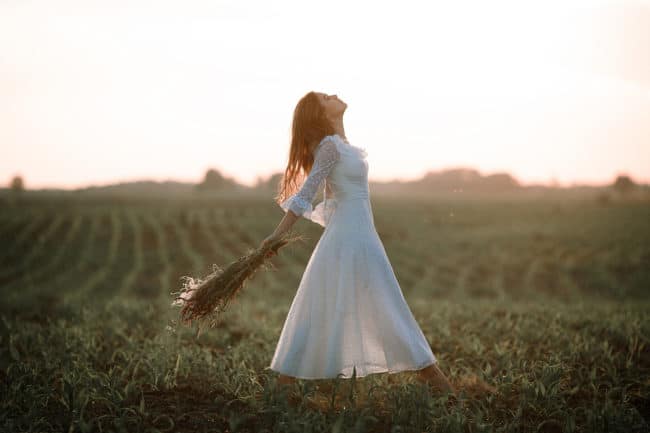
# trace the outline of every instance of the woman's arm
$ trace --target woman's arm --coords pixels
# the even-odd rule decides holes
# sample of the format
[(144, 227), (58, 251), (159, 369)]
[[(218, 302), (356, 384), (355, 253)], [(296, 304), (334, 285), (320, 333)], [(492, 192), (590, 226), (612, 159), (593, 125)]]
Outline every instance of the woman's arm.
[(262, 245), (266, 242), (268, 242), (273, 239), (281, 236), (289, 230), (293, 225), (301, 216), (296, 215), (293, 211), (289, 210), (285, 214), (274, 231), (268, 237), (264, 239)]
[(272, 234), (262, 241), (261, 246), (282, 235), (289, 230), (294, 223), (302, 216), (310, 217), (312, 210), (312, 201), (318, 189), (338, 161), (340, 157), (335, 141), (329, 137), (325, 137), (319, 145), (316, 151), (313, 165), (309, 174), (299, 191), (280, 204), (280, 206), (286, 213)]
[[(290, 210), (285, 213), (285, 214), (280, 222), (272, 234), (265, 238), (261, 243), (259, 248), (264, 247), (267, 243), (271, 242), (287, 232), (300, 217), (294, 213)], [(269, 251), (268, 257), (271, 257), (278, 252)]]

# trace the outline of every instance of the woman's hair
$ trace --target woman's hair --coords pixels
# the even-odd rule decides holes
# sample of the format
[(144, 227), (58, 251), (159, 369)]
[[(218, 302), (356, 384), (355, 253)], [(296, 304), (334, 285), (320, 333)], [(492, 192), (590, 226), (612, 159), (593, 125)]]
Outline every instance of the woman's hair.
[(279, 205), (298, 190), (298, 179), (304, 178), (311, 170), (314, 160), (313, 150), (325, 136), (336, 134), (331, 122), (327, 118), (317, 95), (314, 91), (310, 91), (300, 99), (294, 110), (292, 125), (292, 135), (288, 163), (278, 187), (278, 195), (274, 198)]

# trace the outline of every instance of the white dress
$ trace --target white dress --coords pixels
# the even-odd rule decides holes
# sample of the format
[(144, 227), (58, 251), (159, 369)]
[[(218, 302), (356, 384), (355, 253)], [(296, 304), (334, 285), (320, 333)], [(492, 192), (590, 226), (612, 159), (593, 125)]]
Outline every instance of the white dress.
[[(315, 149), (314, 164), (300, 190), (280, 205), (286, 211), (290, 210), (325, 227), (309, 259), (282, 329), (271, 364), (266, 368), (285, 375), (305, 379), (350, 378), (355, 366), (357, 377), (384, 372), (395, 373), (400, 371), (421, 369), (436, 362), (436, 358), (407, 304), (375, 227), (369, 195), (367, 152), (363, 149), (350, 144), (336, 134), (326, 136)], [(325, 199), (312, 209), (312, 200), (325, 180)]]

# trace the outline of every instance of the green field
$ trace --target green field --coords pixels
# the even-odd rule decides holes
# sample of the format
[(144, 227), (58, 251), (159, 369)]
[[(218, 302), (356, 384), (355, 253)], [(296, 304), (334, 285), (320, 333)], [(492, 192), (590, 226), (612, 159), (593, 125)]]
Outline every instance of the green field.
[(304, 398), (295, 406), (289, 405), (284, 392), (276, 388), (276, 373), (266, 370), (303, 270), (323, 227), (302, 219), (293, 228), (307, 238), (282, 249), (274, 259), (275, 269), (258, 272), (226, 314), (221, 326), (196, 335), (196, 329), (172, 325), (178, 314), (170, 293), (180, 288), (182, 275), (204, 276), (215, 263), (223, 266), (259, 244), (278, 224), (283, 212), (271, 199), (152, 200), (117, 198), (34, 198), (29, 196), (0, 204), (0, 286), (2, 295), (0, 333), (0, 431), (56, 431), (355, 432), (490, 431), (535, 432), (649, 431), (650, 416), (650, 203), (599, 203), (593, 200), (513, 200), (372, 199), (375, 223), (404, 294), (444, 371), (461, 391), (461, 406), (453, 406), (415, 380), (411, 373), (373, 375), (353, 380), (299, 381), (295, 388)]

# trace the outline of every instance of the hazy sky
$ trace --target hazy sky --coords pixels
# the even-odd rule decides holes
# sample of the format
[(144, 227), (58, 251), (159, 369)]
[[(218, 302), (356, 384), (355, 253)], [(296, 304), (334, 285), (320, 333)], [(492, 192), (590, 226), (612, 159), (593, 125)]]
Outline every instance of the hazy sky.
[(461, 166), (475, 168), (484, 174), (505, 170), (524, 183), (608, 183), (623, 171), (638, 181), (650, 182), (650, 1), (433, 1), (280, 1), (208, 0), (50, 1), (0, 0), (0, 182), (6, 185), (14, 174), (22, 174), (28, 188), (81, 186), (141, 179), (199, 181), (209, 167), (248, 184), (283, 169), (287, 161), (292, 111), (299, 98), (311, 89), (337, 95), (349, 105), (344, 118), (346, 134), (351, 143), (367, 149), (371, 180), (414, 179), (428, 171)]

